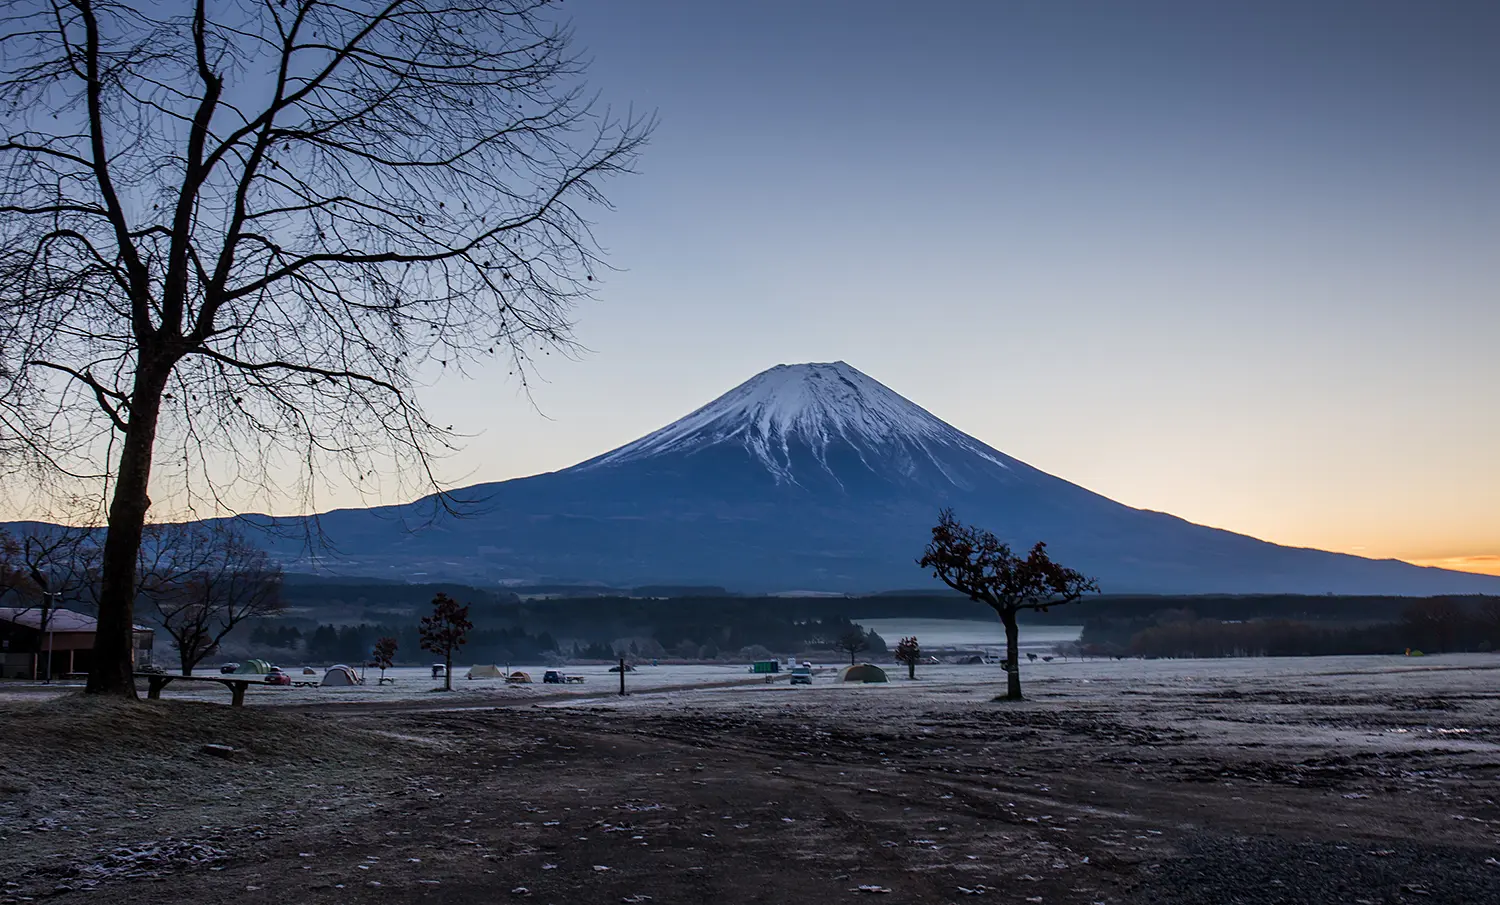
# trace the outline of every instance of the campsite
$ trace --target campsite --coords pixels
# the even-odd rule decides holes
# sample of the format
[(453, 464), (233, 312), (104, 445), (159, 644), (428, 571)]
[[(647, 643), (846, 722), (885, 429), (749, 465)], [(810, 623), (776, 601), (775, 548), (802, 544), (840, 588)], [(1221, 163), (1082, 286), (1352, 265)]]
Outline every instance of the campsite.
[[(1004, 685), (997, 665), (927, 667), (882, 683), (838, 683), (833, 665), (802, 688), (730, 667), (643, 667), (627, 676), (631, 693), (619, 698), (603, 666), (584, 667), (585, 686), (508, 685), (502, 680), (460, 680), (452, 694), (434, 694), (429, 670), (400, 670), (396, 686), (253, 689), (241, 711), (205, 688), (131, 705), (7, 689), (0, 697), (10, 765), (0, 788), (0, 903), (95, 901), (102, 890), (122, 905), (181, 905), (253, 895), (267, 901), (418, 903), (441, 896), (561, 902), (852, 901), (890, 889), (890, 901), (1014, 900), (1072, 903), (1327, 903), (1352, 886), (1390, 901), (1500, 901), (1500, 811), (1494, 791), (1500, 776), (1500, 666), (1491, 655), (1026, 663), (1028, 701), (991, 704)], [(233, 748), (227, 760), (200, 752), (209, 743)]]

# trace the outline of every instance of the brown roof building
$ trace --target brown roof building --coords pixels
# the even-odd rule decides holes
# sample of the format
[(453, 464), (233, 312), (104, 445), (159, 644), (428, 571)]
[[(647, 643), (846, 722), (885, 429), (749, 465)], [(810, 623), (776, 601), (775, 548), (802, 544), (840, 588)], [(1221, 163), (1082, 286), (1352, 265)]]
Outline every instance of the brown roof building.
[[(0, 678), (39, 679), (87, 672), (90, 664), (97, 624), (95, 619), (75, 611), (58, 608), (48, 612), (47, 625), (42, 626), (42, 607), (0, 607)], [(153, 629), (137, 625), (134, 629), (133, 655), (137, 664), (150, 662), (154, 639)]]

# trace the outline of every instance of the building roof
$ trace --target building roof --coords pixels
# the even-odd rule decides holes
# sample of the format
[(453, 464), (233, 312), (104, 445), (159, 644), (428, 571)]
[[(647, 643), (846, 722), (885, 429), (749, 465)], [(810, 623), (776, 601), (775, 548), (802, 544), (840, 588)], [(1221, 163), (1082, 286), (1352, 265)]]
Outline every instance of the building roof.
[[(54, 632), (63, 633), (89, 633), (97, 631), (97, 619), (65, 608), (58, 608), (51, 611), (49, 619), (49, 629)], [(40, 607), (0, 607), (0, 622), (6, 622), (40, 631), (42, 611)], [(133, 629), (137, 632), (154, 632), (150, 628), (134, 624)]]

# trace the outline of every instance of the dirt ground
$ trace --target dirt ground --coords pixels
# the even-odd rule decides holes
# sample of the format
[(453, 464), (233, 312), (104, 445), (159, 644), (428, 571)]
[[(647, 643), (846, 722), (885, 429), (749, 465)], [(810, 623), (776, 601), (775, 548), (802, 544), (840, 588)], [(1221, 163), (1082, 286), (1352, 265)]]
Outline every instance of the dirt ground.
[[(765, 685), (645, 692), (625, 698), (532, 698), (484, 708), (445, 709), (440, 695), (402, 708), (271, 708), (174, 701), (121, 705), (70, 698), (0, 702), (0, 900), (168, 905), (240, 899), (303, 903), (530, 902), (549, 903), (703, 903), (848, 901), (1110, 903), (1500, 903), (1500, 656), (1411, 661), (1325, 658), (1267, 663), (1203, 661), (1029, 672), (1028, 702), (995, 703), (999, 672), (934, 670), (881, 687)], [(234, 746), (228, 759), (200, 752), (206, 742)]]

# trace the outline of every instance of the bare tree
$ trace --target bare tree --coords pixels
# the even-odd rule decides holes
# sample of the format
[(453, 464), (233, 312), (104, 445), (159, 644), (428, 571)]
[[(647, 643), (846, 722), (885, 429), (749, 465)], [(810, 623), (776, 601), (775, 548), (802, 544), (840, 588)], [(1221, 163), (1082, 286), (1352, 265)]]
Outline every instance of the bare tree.
[(191, 675), (194, 667), (217, 650), (225, 637), (247, 619), (274, 614), (281, 610), (282, 570), (263, 549), (256, 547), (232, 521), (148, 526), (139, 571), (139, 595), (177, 648), (182, 675)]
[[(56, 612), (65, 602), (92, 603), (97, 587), (97, 564), (99, 551), (95, 533), (87, 529), (36, 523), (24, 526), (19, 538), (0, 530), (0, 601), (11, 600), (21, 613), (36, 612), (38, 620), (38, 632), (46, 638)], [(47, 650), (42, 658), (44, 667), (38, 671), (47, 679), (51, 678), (51, 651)]]
[(851, 666), (855, 664), (857, 654), (868, 649), (870, 645), (867, 636), (858, 626), (854, 626), (848, 631), (841, 635), (835, 643), (836, 649), (846, 652), (851, 656)]
[(1007, 637), (1007, 700), (1022, 700), (1019, 674), (1017, 613), (1023, 610), (1044, 610), (1079, 600), (1085, 593), (1098, 593), (1097, 581), (1051, 561), (1044, 543), (1038, 542), (1024, 559), (1016, 555), (990, 531), (960, 524), (951, 509), (944, 509), (932, 533), (932, 538), (918, 564), (950, 587), (978, 602), (989, 604), (1001, 618)]
[(585, 93), (569, 31), (551, 19), (552, 0), (249, 0), (243, 3), (132, 4), (118, 0), (12, 0), (0, 51), (0, 449), (4, 466), (107, 481), (109, 493), (91, 693), (135, 694), (129, 671), (134, 573), (151, 499), (153, 464), (171, 468), (185, 507), (274, 489), (266, 477), (296, 464), (306, 508), (334, 468), (356, 486), (375, 487), (378, 473), (437, 489), (432, 457), (448, 447), (452, 431), (427, 419), (414, 394), (421, 380), (496, 355), (524, 382), (538, 351), (570, 347), (571, 313), (602, 265), (587, 217), (606, 206), (599, 180), (629, 169), (652, 123), (610, 114)]
[(467, 642), (467, 633), (474, 627), (469, 619), (469, 606), (459, 604), (445, 594), (437, 593), (432, 601), (433, 613), (421, 618), (419, 628), (420, 645), (423, 649), (439, 654), (444, 658), (445, 670), (445, 689), (450, 692), (453, 668), (453, 654)]

